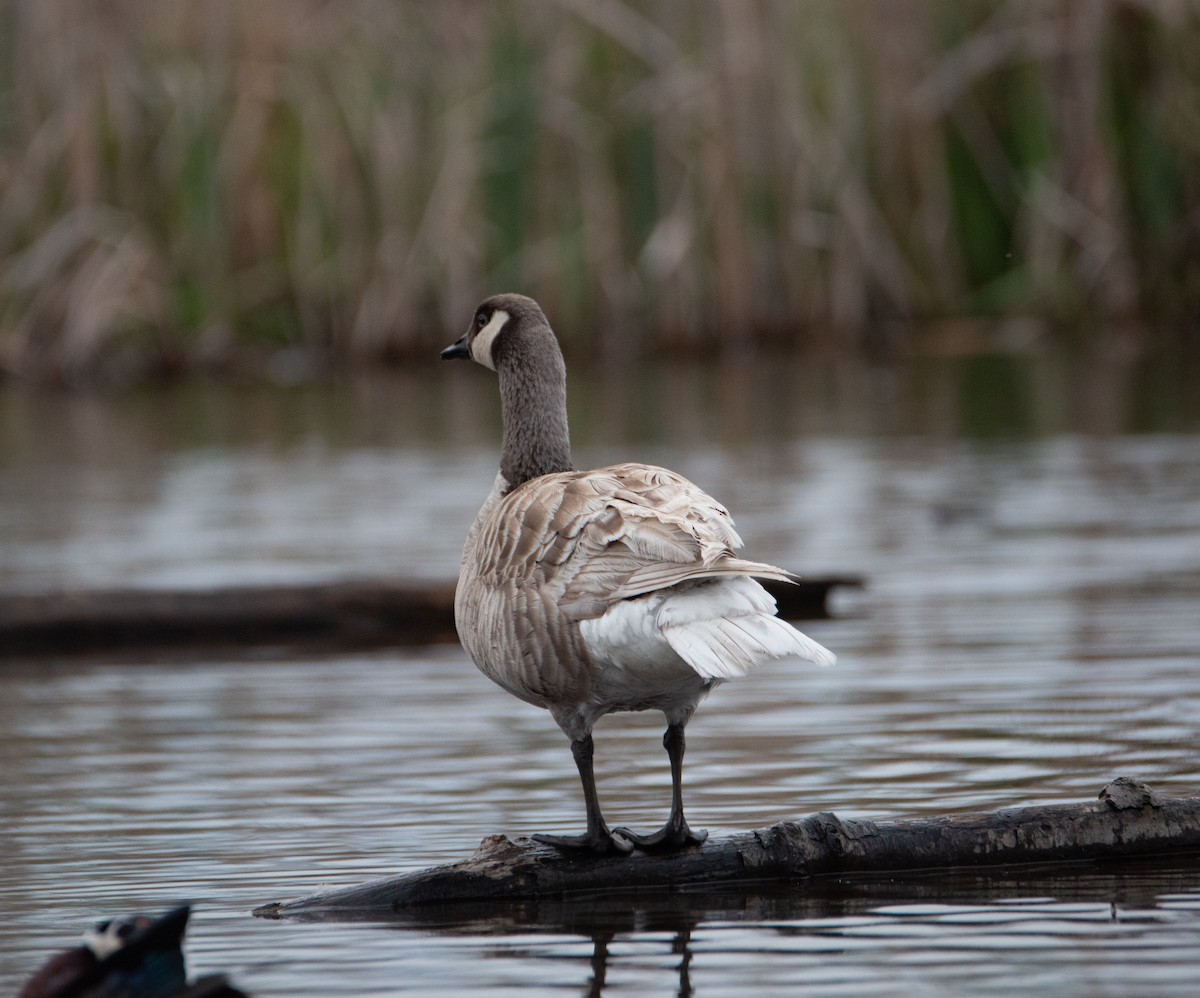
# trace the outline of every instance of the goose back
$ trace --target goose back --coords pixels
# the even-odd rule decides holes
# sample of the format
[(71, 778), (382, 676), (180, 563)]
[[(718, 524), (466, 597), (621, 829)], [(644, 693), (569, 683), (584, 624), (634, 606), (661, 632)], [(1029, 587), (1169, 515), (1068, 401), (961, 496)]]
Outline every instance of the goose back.
[[(605, 666), (638, 663), (648, 689), (673, 674), (697, 701), (710, 680), (742, 673), (756, 660), (797, 652), (794, 642), (779, 652), (762, 634), (750, 640), (760, 653), (734, 657), (724, 669), (697, 663), (715, 661), (718, 651), (709, 650), (701, 659), (692, 653), (706, 640), (717, 639), (717, 650), (730, 643), (728, 637), (700, 619), (706, 615), (768, 616), (778, 628), (798, 633), (774, 616), (774, 600), (748, 576), (791, 579), (783, 569), (737, 558), (741, 543), (725, 507), (683, 477), (660, 467), (632, 463), (539, 476), (508, 492), (501, 474), (468, 535), (456, 601), (456, 624), (468, 651), (483, 672), (515, 696), (559, 713), (604, 695), (596, 686)], [(700, 580), (724, 578), (734, 584), (732, 605), (709, 599), (701, 613), (696, 591)], [(679, 603), (648, 602), (638, 598), (667, 593), (690, 593), (691, 611)], [(644, 709), (632, 691), (606, 709)], [(622, 653), (614, 650), (642, 627), (643, 617), (651, 630)], [(745, 622), (735, 626), (745, 638)]]

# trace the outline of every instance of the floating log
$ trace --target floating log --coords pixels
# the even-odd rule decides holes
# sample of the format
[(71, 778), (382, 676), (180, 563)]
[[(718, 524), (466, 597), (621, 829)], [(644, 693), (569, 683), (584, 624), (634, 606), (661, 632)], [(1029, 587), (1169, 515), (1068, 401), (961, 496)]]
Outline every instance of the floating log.
[(849, 820), (827, 812), (709, 841), (699, 846), (668, 854), (636, 852), (626, 856), (604, 857), (565, 853), (527, 838), (487, 837), (471, 858), (453, 864), (330, 891), (289, 902), (265, 904), (252, 912), (259, 917), (337, 920), (389, 915), (426, 905), (532, 900), (608, 891), (694, 890), (757, 882), (772, 886), (830, 875), (1143, 858), (1200, 851), (1200, 797), (1165, 799), (1137, 780), (1121, 776), (1105, 786), (1096, 801), (890, 821)]
[(184, 645), (190, 647), (257, 643), (416, 644), (456, 640), (452, 614), (454, 584), (410, 584), (382, 581), (351, 581), (312, 585), (231, 587), (213, 590), (172, 590), (150, 589), (91, 590), (0, 595), (0, 653), (40, 654), (89, 653), (119, 648)]
[[(214, 590), (141, 589), (61, 591), (45, 593), (0, 595), (0, 655), (85, 653), (141, 646), (205, 646), (255, 643), (349, 645), (426, 644), (457, 641), (453, 618), (454, 582), (406, 583), (387, 580), (357, 580), (310, 585), (233, 587)], [(769, 583), (785, 618), (799, 619), (829, 616), (828, 593), (836, 587), (862, 587), (861, 577), (846, 575), (801, 580), (798, 585)]]

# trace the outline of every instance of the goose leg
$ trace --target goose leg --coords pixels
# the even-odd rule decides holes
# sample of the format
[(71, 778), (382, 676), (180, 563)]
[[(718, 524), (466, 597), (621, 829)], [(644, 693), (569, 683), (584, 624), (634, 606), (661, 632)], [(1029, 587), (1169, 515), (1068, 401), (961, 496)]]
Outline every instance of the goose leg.
[(587, 850), (600, 854), (632, 852), (633, 845), (625, 834), (608, 828), (602, 816), (594, 777), (593, 762), (594, 747), (591, 733), (571, 742), (572, 753), (578, 769), (584, 792), (587, 821), (587, 831), (581, 835), (567, 836), (536, 834), (531, 837), (536, 841), (563, 849), (576, 850)]
[(667, 822), (659, 831), (646, 835), (638, 834), (624, 828), (614, 829), (614, 833), (628, 839), (638, 848), (649, 851), (660, 850), (664, 851), (702, 843), (707, 837), (707, 830), (694, 831), (688, 826), (683, 812), (682, 789), (682, 765), (685, 748), (684, 723), (671, 723), (663, 736), (663, 743), (669, 757), (672, 780), (672, 806)]

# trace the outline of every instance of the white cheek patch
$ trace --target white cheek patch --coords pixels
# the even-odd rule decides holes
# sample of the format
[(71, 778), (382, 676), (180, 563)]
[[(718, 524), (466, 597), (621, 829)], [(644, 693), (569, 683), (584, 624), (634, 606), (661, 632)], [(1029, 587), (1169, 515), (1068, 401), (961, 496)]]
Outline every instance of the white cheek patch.
[(83, 937), (84, 945), (92, 951), (98, 959), (103, 959), (120, 949), (124, 946), (126, 940), (119, 935), (120, 921), (115, 919), (105, 925), (103, 930), (96, 927), (91, 928), (84, 932)]
[(492, 344), (510, 318), (510, 314), (505, 310), (497, 309), (487, 324), (472, 338), (469, 350), (472, 359), (490, 369), (496, 370), (492, 359)]

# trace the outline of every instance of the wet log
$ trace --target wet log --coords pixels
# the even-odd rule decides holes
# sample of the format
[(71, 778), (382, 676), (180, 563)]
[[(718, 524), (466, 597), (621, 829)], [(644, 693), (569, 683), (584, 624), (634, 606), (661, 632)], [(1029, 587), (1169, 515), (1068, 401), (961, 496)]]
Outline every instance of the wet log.
[(452, 614), (454, 583), (427, 584), (369, 580), (307, 585), (231, 587), (212, 590), (125, 589), (111, 590), (67, 590), (45, 593), (0, 595), (0, 653), (30, 655), (98, 652), (121, 648), (180, 646), (190, 647), (273, 643), (376, 644), (382, 643), (415, 644), (456, 640)]
[[(408, 645), (457, 641), (453, 618), (454, 582), (417, 583), (386, 580), (354, 580), (310, 585), (232, 587), (213, 590), (124, 589), (114, 590), (69, 590), (31, 594), (0, 594), (0, 656), (83, 653), (138, 647), (239, 645), (252, 644), (321, 644), (325, 646)], [(771, 584), (783, 617), (797, 619), (829, 616), (829, 592), (840, 587), (862, 587), (861, 577), (846, 575), (802, 580), (799, 585)]]
[(1200, 851), (1200, 797), (1163, 798), (1137, 779), (1119, 777), (1106, 786), (1095, 801), (891, 821), (849, 820), (826, 812), (762, 829), (709, 840), (699, 846), (666, 855), (636, 851), (628, 856), (604, 857), (565, 853), (523, 837), (491, 836), (465, 861), (330, 891), (284, 903), (270, 903), (253, 910), (258, 917), (337, 920), (395, 913), (422, 906), (538, 899), (610, 891), (654, 891), (700, 889), (757, 882), (773, 885), (821, 876), (1091, 861), (1112, 861)]

